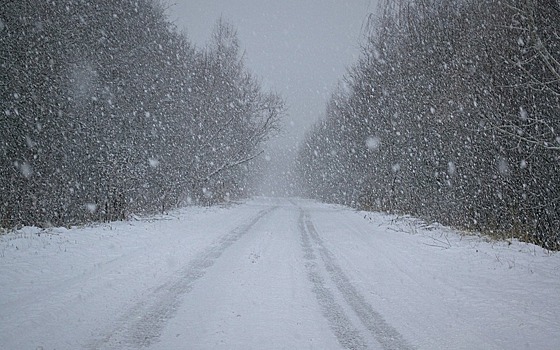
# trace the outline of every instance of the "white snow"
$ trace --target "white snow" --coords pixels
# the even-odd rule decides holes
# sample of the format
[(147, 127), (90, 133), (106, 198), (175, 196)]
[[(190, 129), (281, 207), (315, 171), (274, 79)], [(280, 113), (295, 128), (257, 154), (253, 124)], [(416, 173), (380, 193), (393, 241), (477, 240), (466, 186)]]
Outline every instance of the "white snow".
[(456, 171), (456, 167), (454, 163), (454, 162), (449, 161), (451, 162), (448, 162), (448, 174), (451, 176), (455, 175)]
[(523, 121), (527, 121), (528, 117), (528, 112), (522, 107), (520, 107), (520, 117)]
[(160, 161), (154, 158), (149, 158), (148, 161), (149, 165), (153, 168), (157, 168), (160, 164)]
[(498, 160), (498, 170), (501, 175), (508, 175), (509, 173), (509, 164), (506, 158), (500, 157)]
[(98, 207), (97, 204), (93, 203), (87, 203), (86, 206), (85, 206), (89, 213), (90, 212), (91, 214), (95, 213)]
[(186, 208), (164, 216), (98, 225), (84, 228), (53, 228), (46, 230), (29, 227), (0, 236), (0, 349), (138, 349), (313, 349), (365, 348), (436, 349), (554, 349), (560, 344), (560, 254), (546, 251), (536, 246), (515, 241), (496, 242), (474, 235), (463, 235), (450, 228), (425, 224), (416, 219), (355, 211), (341, 206), (326, 205), (307, 200), (258, 198), (227, 208)]
[(33, 175), (33, 168), (29, 163), (25, 162), (21, 163), (22, 164), (17, 163), (17, 166), (19, 166), (20, 171), (24, 177), (28, 179), (29, 178)]
[(371, 151), (375, 151), (379, 150), (381, 142), (380, 138), (376, 136), (370, 136), (366, 141), (366, 147)]

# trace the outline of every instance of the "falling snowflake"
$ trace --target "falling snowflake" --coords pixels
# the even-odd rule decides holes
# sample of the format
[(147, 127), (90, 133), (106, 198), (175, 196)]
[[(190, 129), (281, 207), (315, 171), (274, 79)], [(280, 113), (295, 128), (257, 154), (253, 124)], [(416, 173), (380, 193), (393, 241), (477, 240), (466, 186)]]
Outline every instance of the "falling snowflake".
[(508, 161), (504, 158), (502, 157), (498, 159), (498, 170), (501, 175), (507, 175), (509, 172), (509, 166)]
[(522, 107), (520, 107), (520, 118), (524, 121), (526, 121), (528, 118), (528, 112)]
[(26, 143), (29, 148), (32, 149), (36, 144), (31, 138), (29, 135), (26, 135), (25, 140), (26, 138)]
[(86, 210), (92, 214), (97, 210), (97, 204), (93, 203), (87, 203), (85, 206)]
[(451, 177), (452, 176), (456, 173), (456, 167), (454, 163), (450, 161), (448, 164), (448, 173)]
[(24, 162), (18, 166), (23, 176), (28, 179), (29, 178), (33, 175), (33, 170), (32, 166), (28, 163), (26, 162)]
[(157, 168), (159, 166), (160, 162), (160, 161), (154, 158), (150, 158), (148, 159), (149, 165), (153, 168)]
[(207, 198), (211, 198), (213, 197), (213, 193), (210, 189), (206, 188), (203, 188), (202, 191), (203, 191), (203, 195)]
[(366, 147), (371, 151), (375, 151), (379, 150), (379, 149), (381, 142), (380, 138), (376, 136), (371, 136), (373, 137), (369, 137), (366, 141)]

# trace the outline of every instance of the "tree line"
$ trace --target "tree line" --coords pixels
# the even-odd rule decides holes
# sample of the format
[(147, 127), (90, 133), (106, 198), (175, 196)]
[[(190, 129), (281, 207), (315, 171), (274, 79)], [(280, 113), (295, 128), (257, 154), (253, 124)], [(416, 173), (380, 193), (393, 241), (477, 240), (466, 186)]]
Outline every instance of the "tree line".
[(458, 227), (520, 238), (554, 249), (560, 249), (560, 35), (560, 3), (554, 0), (459, 1), (443, 0), (397, 0), (381, 3), (378, 16), (370, 16), (366, 24), (367, 33), (360, 59), (350, 68), (328, 103), (326, 117), (309, 132), (300, 149), (296, 166), (302, 189), (307, 196), (366, 209), (410, 214)]
[(7, 0), (0, 10), (0, 227), (13, 227), (21, 225), (59, 225), (95, 221), (122, 219), (133, 212), (163, 211), (176, 206), (191, 203), (209, 204), (245, 195), (253, 159), (259, 155), (261, 145), (277, 130), (284, 107), (282, 99), (274, 93), (263, 91), (258, 81), (244, 66), (243, 55), (234, 27), (220, 19), (217, 23), (211, 41), (205, 48), (197, 48), (170, 23), (161, 4), (153, 0), (92, 1), (74, 0), (41, 1), (27, 0)]

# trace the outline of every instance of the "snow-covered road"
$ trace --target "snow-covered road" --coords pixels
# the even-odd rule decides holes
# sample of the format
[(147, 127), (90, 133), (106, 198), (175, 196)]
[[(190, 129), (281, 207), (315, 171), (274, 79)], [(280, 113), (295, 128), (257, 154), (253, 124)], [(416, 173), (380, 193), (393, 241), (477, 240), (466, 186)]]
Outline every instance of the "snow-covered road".
[(424, 225), (417, 220), (354, 211), (347, 208), (298, 199), (277, 199), (258, 198), (227, 208), (187, 208), (159, 218), (115, 223), (88, 228), (38, 230), (27, 228), (0, 237), (0, 349), (420, 349), (558, 349), (560, 343), (560, 254), (547, 252), (535, 246), (517, 242), (494, 243), (477, 236), (464, 236), (448, 228)]

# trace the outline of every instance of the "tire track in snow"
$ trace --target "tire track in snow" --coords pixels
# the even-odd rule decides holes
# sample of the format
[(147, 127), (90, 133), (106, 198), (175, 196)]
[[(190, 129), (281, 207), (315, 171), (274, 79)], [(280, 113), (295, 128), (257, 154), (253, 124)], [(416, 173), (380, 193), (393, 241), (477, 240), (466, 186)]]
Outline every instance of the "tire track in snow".
[(312, 290), (315, 295), (322, 310), (323, 314), (326, 318), (337, 339), (342, 346), (347, 349), (367, 349), (367, 343), (356, 328), (349, 319), (342, 308), (336, 301), (332, 292), (327, 288), (315, 262), (316, 258), (313, 248), (304, 224), (304, 212), (300, 210), (300, 217), (298, 223), (302, 241), (302, 247), (304, 251), (304, 257), (307, 261), (305, 265), (307, 272), (307, 276), (313, 287)]
[[(395, 328), (386, 322), (382, 315), (375, 311), (372, 307), (354, 286), (348, 277), (337, 263), (333, 255), (325, 246), (307, 213), (300, 208), (300, 214), (299, 225), (303, 235), (307, 236), (307, 233), (316, 246), (322, 261), (328, 274), (342, 295), (347, 304), (351, 307), (362, 323), (376, 340), (378, 341), (385, 350), (405, 350), (414, 349)], [(312, 244), (308, 237), (307, 242), (303, 241), (304, 250), (313, 251)]]
[(167, 321), (174, 316), (181, 302), (181, 297), (192, 290), (194, 283), (205, 275), (207, 269), (211, 267), (227, 248), (231, 246), (249, 231), (257, 222), (278, 207), (272, 207), (261, 211), (249, 222), (238, 227), (218, 240), (198, 255), (184, 268), (180, 270), (167, 282), (157, 288), (141, 301), (137, 303), (127, 312), (117, 320), (115, 328), (104, 335), (85, 348), (91, 349), (135, 349), (148, 347), (158, 340)]

